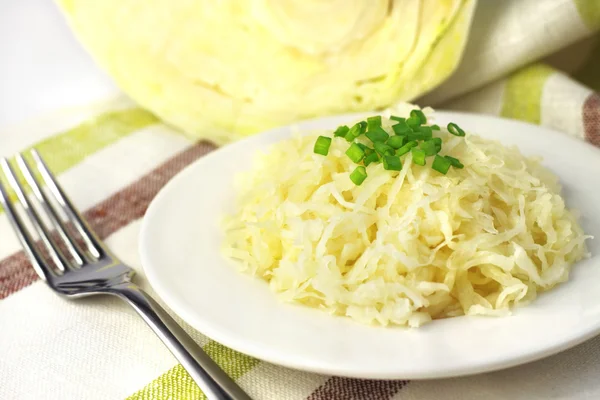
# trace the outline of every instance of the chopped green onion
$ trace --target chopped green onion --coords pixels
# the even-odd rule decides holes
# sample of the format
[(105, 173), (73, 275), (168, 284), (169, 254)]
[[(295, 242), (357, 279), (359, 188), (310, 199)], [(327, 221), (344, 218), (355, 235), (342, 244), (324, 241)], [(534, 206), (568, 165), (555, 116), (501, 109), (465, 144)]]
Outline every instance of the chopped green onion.
[(375, 150), (380, 156), (389, 155), (394, 155), (395, 151), (392, 147), (388, 145), (383, 142), (375, 142), (374, 145)]
[(417, 146), (418, 145), (417, 141), (410, 141), (407, 143), (397, 150), (396, 149), (396, 154), (397, 156), (401, 156), (411, 151), (411, 149)]
[(414, 148), (411, 150), (413, 158), (413, 162), (418, 165), (424, 166), (426, 162), (425, 158), (426, 156), (424, 151), (420, 149), (416, 148)]
[(410, 128), (404, 119), (391, 127), (394, 131), (396, 135), (405, 135), (412, 131), (411, 130)]
[(451, 165), (451, 161), (445, 158), (438, 155), (436, 155), (432, 164), (432, 169), (433, 169), (443, 174), (447, 173)]
[(453, 123), (449, 123), (447, 126), (448, 131), (452, 134), (456, 136), (465, 136), (465, 131), (458, 126), (457, 124)]
[(366, 169), (364, 166), (359, 166), (350, 174), (350, 178), (354, 184), (358, 186), (362, 184), (365, 179), (367, 178), (367, 174)]
[(345, 153), (354, 163), (358, 163), (363, 159), (365, 155), (365, 151), (356, 143), (353, 143), (347, 150)]
[(411, 147), (407, 147), (406, 145), (396, 150), (396, 156), (400, 156), (399, 157), (404, 155), (411, 151)]
[(430, 156), (434, 155), (438, 152), (437, 149), (436, 143), (432, 140), (426, 140), (428, 141), (421, 142), (420, 145), (420, 149), (424, 151), (426, 155), (426, 156)]
[(421, 124), (425, 124), (427, 123), (427, 119), (425, 115), (422, 111), (418, 109), (415, 109), (410, 112), (410, 116), (418, 118)]
[(366, 135), (373, 143), (380, 142), (384, 142), (389, 138), (389, 134), (382, 128), (381, 127), (377, 127), (372, 130), (369, 130), (366, 134)]
[(416, 147), (418, 146), (418, 142), (414, 141), (410, 141), (405, 145), (410, 146), (410, 148)]
[(361, 143), (356, 142), (357, 145), (365, 152), (365, 156), (367, 156), (373, 153), (374, 151), (375, 150)]
[(345, 139), (349, 142), (351, 142), (355, 140), (360, 135), (365, 133), (367, 124), (365, 121), (360, 121), (351, 127), (348, 132), (345, 136)]
[(345, 136), (345, 140), (348, 142), (352, 142), (359, 136), (355, 136), (355, 134), (358, 134), (358, 130), (353, 130), (351, 127), (349, 131)]
[(444, 156), (449, 162), (450, 160), (451, 165), (455, 168), (461, 169), (464, 168), (464, 165), (457, 159), (453, 157), (449, 156)]
[(421, 133), (419, 132), (410, 132), (407, 136), (407, 140), (410, 141), (420, 141), (423, 139)]
[(349, 130), (345, 136), (346, 141), (351, 142), (353, 142), (360, 134), (360, 125), (358, 124), (354, 124)]
[(412, 116), (406, 120), (406, 122), (412, 129), (421, 125), (421, 122), (419, 117)]
[(348, 126), (344, 125), (340, 126), (335, 130), (334, 135), (336, 137), (345, 137), (348, 132), (350, 128)]
[(399, 149), (401, 147), (405, 144), (406, 138), (405, 136), (393, 136), (388, 139), (387, 144), (393, 148), (395, 149)]
[(315, 154), (325, 155), (324, 156), (328, 155), (329, 149), (332, 141), (331, 137), (319, 136), (316, 141), (313, 150)]
[[(457, 158), (439, 155), (444, 141), (439, 137), (433, 137), (433, 131), (441, 131), (440, 126), (435, 124), (428, 126), (426, 117), (423, 111), (415, 109), (410, 112), (410, 118), (405, 118), (391, 115), (390, 119), (397, 122), (392, 127), (394, 134), (390, 135), (382, 125), (382, 117), (377, 115), (370, 117), (351, 126), (344, 125), (338, 126), (334, 133), (334, 137), (343, 137), (351, 143), (345, 153), (354, 163), (359, 164), (350, 174), (350, 178), (355, 185), (361, 185), (367, 177), (366, 167), (375, 162), (382, 162), (384, 169), (394, 171), (402, 171), (402, 165), (401, 156), (411, 152), (413, 164), (422, 166), (426, 165), (428, 156), (433, 156), (432, 169), (446, 175), (450, 167), (461, 169), (465, 167)], [(333, 138), (319, 135), (314, 145), (314, 154), (328, 155)], [(454, 123), (448, 123), (447, 128), (450, 133), (456, 136), (465, 136), (466, 132)], [(364, 133), (373, 144), (372, 148), (355, 140)]]
[(401, 156), (411, 151), (412, 148), (417, 146), (419, 144), (415, 141), (410, 141), (403, 146), (397, 150), (396, 149), (396, 154), (397, 156)]
[(441, 149), (442, 145), (442, 139), (438, 137), (434, 138), (431, 140), (435, 143), (437, 151), (438, 153)]
[(368, 130), (370, 130), (381, 126), (381, 121), (382, 123), (381, 116), (374, 116), (372, 117), (367, 118), (367, 126)]
[(395, 156), (385, 156), (384, 155), (383, 160), (384, 169), (388, 170), (392, 170), (399, 171), (402, 169), (402, 164), (399, 157)]
[(371, 163), (373, 162), (377, 162), (380, 160), (379, 155), (375, 152), (372, 153), (364, 158), (364, 165), (367, 166)]
[(427, 126), (420, 126), (418, 130), (418, 132), (420, 132), (421, 133), (424, 140), (427, 140), (432, 138), (432, 131), (431, 127)]

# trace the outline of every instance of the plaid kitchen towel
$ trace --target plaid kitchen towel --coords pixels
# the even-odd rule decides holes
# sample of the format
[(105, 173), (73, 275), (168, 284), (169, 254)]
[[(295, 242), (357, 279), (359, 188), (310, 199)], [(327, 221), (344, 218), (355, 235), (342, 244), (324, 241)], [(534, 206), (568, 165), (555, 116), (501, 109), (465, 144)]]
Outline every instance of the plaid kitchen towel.
[[(114, 298), (96, 298), (71, 303), (58, 297), (40, 282), (24, 256), (4, 214), (0, 211), (0, 399), (200, 399), (205, 398), (191, 379), (133, 310)], [(440, 87), (420, 100), (418, 104), (498, 115), (544, 125), (600, 146), (600, 34), (600, 0), (525, 0), (498, 2), (487, 1), (486, 7), (478, 7), (471, 37), (460, 69)], [(137, 249), (140, 221), (150, 201), (171, 177), (186, 166), (215, 148), (208, 142), (194, 143), (161, 123), (154, 116), (122, 97), (108, 102), (57, 114), (0, 132), (0, 154), (7, 155), (36, 146), (96, 230), (118, 256), (141, 272)], [(423, 381), (371, 381), (319, 375), (283, 368), (242, 355), (202, 336), (179, 320), (201, 345), (255, 399), (293, 400), (466, 399), (600, 399), (600, 338), (596, 338), (559, 355), (508, 370), (465, 378)], [(151, 292), (141, 273), (136, 282)]]

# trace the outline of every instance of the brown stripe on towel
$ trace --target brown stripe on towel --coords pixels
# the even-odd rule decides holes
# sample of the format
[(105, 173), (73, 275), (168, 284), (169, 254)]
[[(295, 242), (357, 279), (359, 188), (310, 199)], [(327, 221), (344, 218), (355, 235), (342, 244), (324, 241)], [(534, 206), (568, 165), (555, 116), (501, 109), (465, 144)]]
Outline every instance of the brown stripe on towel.
[(370, 380), (336, 377), (332, 377), (312, 393), (306, 400), (386, 400), (390, 399), (404, 386), (409, 382), (402, 380)]

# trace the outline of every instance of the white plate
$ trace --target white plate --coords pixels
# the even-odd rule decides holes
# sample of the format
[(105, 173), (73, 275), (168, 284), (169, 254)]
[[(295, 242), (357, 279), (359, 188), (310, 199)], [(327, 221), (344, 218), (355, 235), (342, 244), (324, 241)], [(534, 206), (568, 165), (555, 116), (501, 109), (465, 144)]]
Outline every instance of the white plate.
[[(141, 254), (146, 276), (160, 297), (188, 323), (211, 338), (238, 351), (270, 362), (308, 371), (353, 377), (418, 379), (464, 375), (504, 368), (544, 357), (576, 345), (600, 332), (600, 239), (588, 241), (593, 257), (576, 265), (568, 282), (541, 296), (531, 305), (517, 310), (510, 318), (462, 317), (435, 321), (418, 329), (373, 327), (361, 325), (347, 318), (331, 316), (318, 310), (280, 303), (264, 282), (240, 274), (220, 253), (222, 234), (219, 228), (220, 217), (233, 208), (234, 192), (232, 182), (237, 171), (248, 169), (255, 151), (289, 136), (290, 127), (273, 130), (226, 147), (199, 160), (173, 179), (156, 198), (146, 214), (141, 233)], [(560, 133), (524, 123), (468, 114), (437, 112), (437, 120), (444, 124), (451, 120), (472, 132), (510, 144), (517, 144), (525, 154), (543, 156), (548, 167), (558, 174), (564, 186), (568, 205), (582, 211), (585, 232), (600, 238), (600, 150)], [(357, 115), (324, 118), (299, 124), (302, 129), (332, 128), (355, 119)]]

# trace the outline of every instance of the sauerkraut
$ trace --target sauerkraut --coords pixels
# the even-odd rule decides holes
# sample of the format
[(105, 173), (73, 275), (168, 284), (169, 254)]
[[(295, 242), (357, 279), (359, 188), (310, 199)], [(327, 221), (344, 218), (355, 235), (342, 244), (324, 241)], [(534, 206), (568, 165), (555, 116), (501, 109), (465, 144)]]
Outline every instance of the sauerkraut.
[[(328, 157), (312, 153), (317, 132), (301, 135), (275, 145), (266, 153), (258, 156), (252, 169), (240, 176), (237, 210), (225, 220), (225, 254), (240, 262), (242, 270), (266, 281), (281, 300), (321, 309), (332, 314), (347, 316), (366, 324), (419, 326), (433, 319), (466, 315), (508, 315), (511, 307), (528, 303), (539, 293), (567, 280), (571, 265), (587, 255), (584, 233), (574, 214), (566, 208), (557, 178), (540, 164), (540, 159), (524, 157), (518, 149), (468, 133), (465, 137), (455, 137), (443, 128), (434, 135), (442, 139), (444, 154), (458, 158), (464, 165), (463, 169), (452, 168), (445, 176), (433, 170), (430, 159), (425, 167), (414, 164), (410, 153), (403, 158), (403, 168), (399, 172), (385, 170), (380, 162), (367, 167), (368, 177), (360, 187), (351, 182), (348, 174), (356, 165), (344, 154), (349, 144), (342, 138), (333, 138)], [(384, 127), (388, 128), (393, 122), (384, 117)]]

